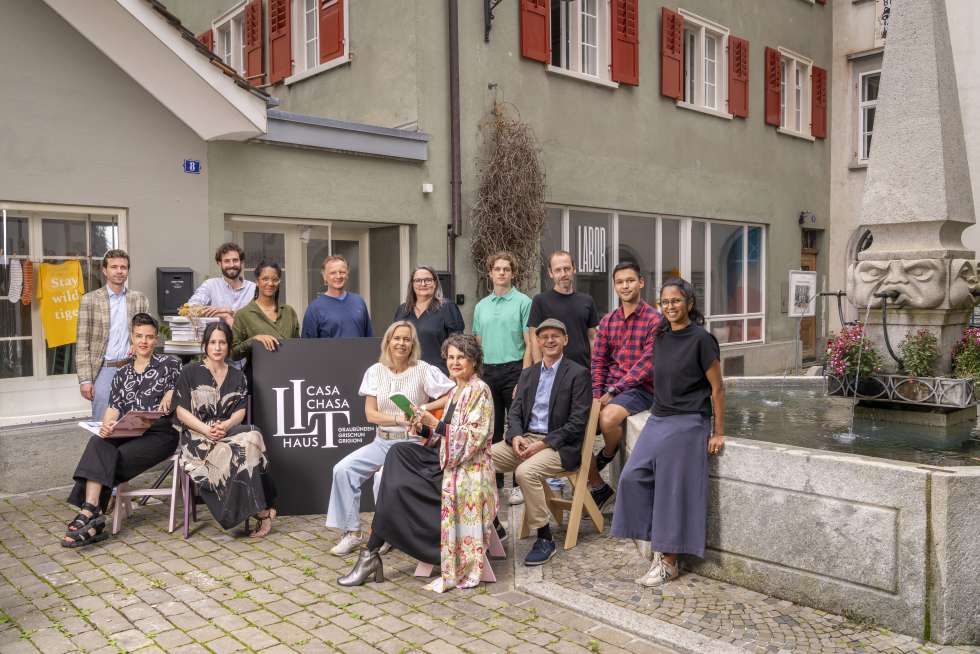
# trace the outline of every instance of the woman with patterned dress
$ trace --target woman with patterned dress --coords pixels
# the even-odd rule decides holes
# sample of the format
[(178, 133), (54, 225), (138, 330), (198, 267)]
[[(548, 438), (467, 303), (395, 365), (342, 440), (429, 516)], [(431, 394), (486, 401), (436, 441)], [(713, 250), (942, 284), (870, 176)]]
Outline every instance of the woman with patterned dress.
[(158, 322), (147, 313), (136, 313), (132, 319), (131, 337), (134, 359), (117, 370), (112, 382), (108, 406), (103, 416), (99, 434), (91, 436), (73, 476), (75, 482), (67, 501), (72, 505), (80, 507), (80, 512), (68, 525), (62, 545), (71, 549), (107, 539), (105, 511), (113, 487), (137, 476), (174, 454), (178, 443), (178, 435), (172, 425), (170, 416), (166, 415), (154, 421), (140, 437), (112, 438), (114, 427), (119, 418), (132, 411), (162, 411), (167, 414), (171, 413), (173, 391), (180, 372), (180, 362), (174, 357), (154, 354), (158, 332)]
[(438, 409), (444, 407), (454, 383), (437, 368), (420, 359), (421, 346), (414, 326), (406, 321), (397, 321), (387, 328), (381, 343), (379, 361), (368, 368), (363, 377), (359, 393), (365, 400), (365, 414), (368, 421), (376, 425), (376, 436), (374, 440), (350, 453), (334, 466), (326, 523), (327, 527), (343, 530), (342, 539), (329, 551), (336, 556), (344, 556), (361, 547), (365, 539), (361, 531), (360, 506), (362, 485), (383, 467), (388, 450), (397, 442), (419, 442), (420, 438), (409, 430), (410, 422), (390, 397), (396, 394), (404, 395), (415, 407)]
[(439, 566), (442, 574), (427, 587), (439, 593), (452, 588), (472, 588), (480, 583), (497, 503), (494, 470), (490, 452), (493, 417), (493, 403), (489, 388), (477, 375), (482, 363), (482, 351), (474, 336), (454, 333), (444, 342), (443, 351), (451, 377), (456, 383), (442, 421), (423, 409), (416, 414), (412, 427), (424, 438), (428, 447), (398, 443), (388, 451), (372, 535), (352, 571), (337, 582), (344, 586), (361, 585), (370, 578), (380, 582), (384, 579), (380, 549), (386, 543), (421, 561)]
[(227, 363), (232, 335), (231, 328), (222, 321), (207, 324), (202, 341), (203, 361), (186, 364), (177, 383), (175, 398), (177, 417), (180, 423), (180, 459), (183, 469), (190, 477), (214, 517), (223, 528), (228, 529), (254, 516), (259, 526), (249, 534), (254, 537), (264, 537), (271, 531), (276, 493), (267, 471), (268, 466), (262, 434), (253, 425), (242, 425), (246, 413), (247, 391), (244, 373)]

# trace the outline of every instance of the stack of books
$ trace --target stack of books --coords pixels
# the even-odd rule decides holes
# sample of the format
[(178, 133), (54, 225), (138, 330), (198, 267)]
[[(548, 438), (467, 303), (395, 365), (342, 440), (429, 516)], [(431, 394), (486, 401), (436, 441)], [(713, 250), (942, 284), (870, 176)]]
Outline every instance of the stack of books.
[(164, 352), (170, 354), (178, 354), (193, 355), (202, 353), (200, 342), (207, 324), (221, 319), (216, 317), (200, 317), (190, 318), (182, 316), (166, 316), (165, 319), (170, 327), (171, 337), (164, 344)]

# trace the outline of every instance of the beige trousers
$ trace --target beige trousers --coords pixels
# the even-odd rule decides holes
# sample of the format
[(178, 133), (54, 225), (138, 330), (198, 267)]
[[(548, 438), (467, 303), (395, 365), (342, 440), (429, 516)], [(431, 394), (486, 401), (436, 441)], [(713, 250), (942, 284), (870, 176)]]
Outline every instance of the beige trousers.
[(543, 485), (546, 479), (564, 472), (559, 455), (554, 449), (546, 448), (526, 460), (517, 456), (510, 445), (502, 441), (492, 445), (491, 453), (496, 473), (514, 472), (516, 481), (524, 495), (526, 516), (529, 529), (536, 529), (549, 524), (550, 516), (546, 501)]

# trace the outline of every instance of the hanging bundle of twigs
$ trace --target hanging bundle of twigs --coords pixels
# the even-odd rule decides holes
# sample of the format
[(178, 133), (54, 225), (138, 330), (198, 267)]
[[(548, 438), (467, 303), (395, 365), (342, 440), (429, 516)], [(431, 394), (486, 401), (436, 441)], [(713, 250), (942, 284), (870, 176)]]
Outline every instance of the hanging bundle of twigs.
[(539, 243), (546, 216), (544, 201), (545, 189), (545, 173), (540, 158), (540, 148), (531, 129), (519, 119), (507, 116), (504, 105), (496, 103), (483, 128), (487, 136), (483, 154), (478, 164), (480, 176), (478, 196), (472, 210), (470, 246), (473, 266), (477, 270), (479, 279), (486, 283), (486, 259), (496, 251), (506, 250), (514, 254), (519, 262), (514, 285), (527, 289), (539, 266)]

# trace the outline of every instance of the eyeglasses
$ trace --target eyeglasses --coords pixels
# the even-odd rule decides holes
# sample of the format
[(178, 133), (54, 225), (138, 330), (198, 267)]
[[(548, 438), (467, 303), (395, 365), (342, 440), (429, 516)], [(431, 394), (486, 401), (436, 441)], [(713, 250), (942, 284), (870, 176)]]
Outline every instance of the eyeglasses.
[(686, 298), (670, 298), (666, 299), (661, 299), (659, 304), (669, 306), (682, 304), (686, 302)]
[(424, 285), (433, 285), (436, 281), (432, 278), (416, 278), (412, 280), (413, 285), (414, 284), (426, 286)]

